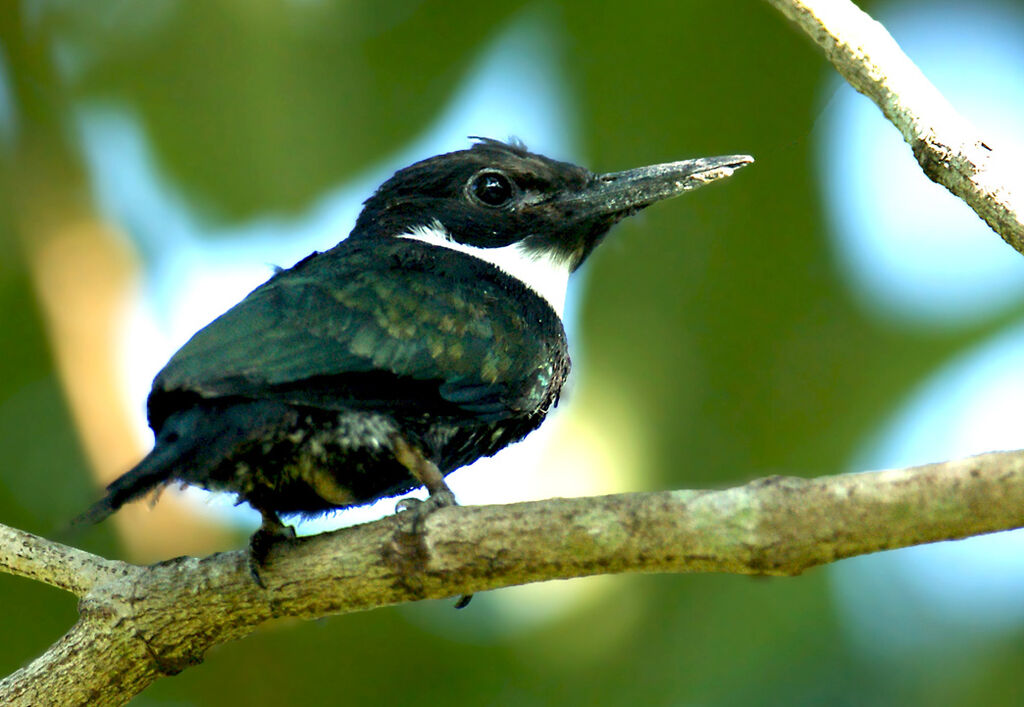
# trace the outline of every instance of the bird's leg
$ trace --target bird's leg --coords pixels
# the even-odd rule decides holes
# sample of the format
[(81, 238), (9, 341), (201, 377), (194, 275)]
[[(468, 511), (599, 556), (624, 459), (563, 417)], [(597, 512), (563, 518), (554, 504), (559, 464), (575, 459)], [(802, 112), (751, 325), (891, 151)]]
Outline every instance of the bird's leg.
[[(439, 508), (458, 505), (453, 493), (445, 481), (443, 475), (437, 466), (423, 455), (421, 451), (412, 446), (401, 437), (396, 436), (392, 442), (396, 460), (401, 464), (428, 490), (429, 495), (426, 501), (411, 498), (403, 499), (396, 505), (399, 512), (410, 510), (413, 514), (411, 532), (418, 533), (424, 520), (430, 513)], [(474, 595), (469, 594), (460, 596), (455, 605), (456, 609), (466, 608)]]
[(396, 460), (409, 471), (414, 478), (428, 490), (429, 496), (427, 500), (421, 502), (416, 499), (403, 499), (399, 504), (399, 510), (407, 510), (415, 506), (416, 515), (414, 527), (414, 532), (419, 530), (419, 523), (431, 512), (439, 508), (457, 505), (454, 495), (446, 483), (443, 475), (435, 464), (426, 458), (421, 451), (408, 443), (404, 438), (397, 436), (393, 440), (393, 448)]
[(250, 538), (248, 564), (250, 573), (253, 579), (259, 587), (266, 588), (259, 571), (264, 567), (268, 552), (274, 544), (283, 539), (294, 539), (295, 531), (293, 527), (284, 525), (275, 511), (267, 510), (261, 508), (262, 524)]

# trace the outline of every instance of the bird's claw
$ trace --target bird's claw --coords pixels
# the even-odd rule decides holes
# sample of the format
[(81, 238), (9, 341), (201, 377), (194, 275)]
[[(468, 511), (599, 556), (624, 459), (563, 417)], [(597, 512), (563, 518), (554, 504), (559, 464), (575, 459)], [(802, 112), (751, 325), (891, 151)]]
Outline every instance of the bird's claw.
[(408, 524), (408, 532), (414, 534), (419, 532), (426, 517), (438, 509), (458, 505), (453, 492), (446, 487), (432, 493), (424, 500), (413, 497), (403, 498), (396, 505), (396, 513), (407, 518), (403, 518)]

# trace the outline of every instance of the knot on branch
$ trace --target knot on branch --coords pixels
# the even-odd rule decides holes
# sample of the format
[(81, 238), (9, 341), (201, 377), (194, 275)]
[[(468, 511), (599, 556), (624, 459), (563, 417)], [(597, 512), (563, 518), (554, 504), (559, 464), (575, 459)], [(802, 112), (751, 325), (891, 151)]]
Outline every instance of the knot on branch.
[(175, 654), (167, 653), (161, 654), (143, 634), (135, 631), (134, 636), (141, 642), (153, 665), (158, 673), (163, 676), (173, 676), (178, 674), (189, 667), (201, 664), (204, 659), (204, 651), (195, 649), (189, 644), (176, 647)]
[(407, 593), (414, 598), (422, 598), (425, 594), (425, 587), (422, 577), (426, 572), (430, 555), (425, 538), (425, 530), (408, 527), (403, 522), (396, 522), (390, 541), (381, 549), (381, 562), (392, 571), (394, 576), (394, 587), (403, 593)]

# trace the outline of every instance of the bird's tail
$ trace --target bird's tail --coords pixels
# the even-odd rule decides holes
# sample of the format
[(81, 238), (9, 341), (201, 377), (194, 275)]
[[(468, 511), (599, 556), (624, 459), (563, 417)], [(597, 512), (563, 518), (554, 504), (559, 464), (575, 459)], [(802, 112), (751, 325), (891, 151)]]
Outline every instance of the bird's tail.
[(72, 520), (68, 525), (69, 531), (100, 522), (121, 508), (124, 504), (136, 499), (164, 483), (169, 479), (180, 458), (180, 450), (173, 445), (159, 444), (133, 468), (108, 485), (106, 495)]

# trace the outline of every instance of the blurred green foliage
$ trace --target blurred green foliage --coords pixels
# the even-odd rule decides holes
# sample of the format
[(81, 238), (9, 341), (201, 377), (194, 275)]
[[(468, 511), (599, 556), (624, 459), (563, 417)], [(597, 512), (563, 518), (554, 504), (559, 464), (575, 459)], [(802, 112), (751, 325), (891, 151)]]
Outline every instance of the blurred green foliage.
[[(916, 381), (996, 323), (972, 331), (926, 335), (867, 320), (836, 278), (811, 169), (811, 136), (831, 71), (809, 42), (761, 1), (602, 3), (568, 0), (538, 5), (559, 40), (580, 113), (578, 142), (594, 170), (611, 170), (690, 156), (750, 152), (759, 162), (726, 184), (656, 209), (621, 226), (590, 262), (581, 338), (589, 378), (629, 391), (650, 427), (656, 488), (722, 485), (769, 473), (816, 474), (843, 471), (852, 451)], [(0, 12), (0, 45), (20, 119), (15, 145), (7, 148), (2, 186), (19, 180), (18, 156), (28, 142), (45, 144), (71, 184), (82, 179), (66, 126), (77, 100), (118, 100), (140, 116), (163, 168), (206, 213), (227, 221), (268, 213), (300, 211), (328, 189), (414, 136), (440, 111), (479, 50), (525, 4), (401, 0), (385, 3), (267, 0), (152, 1), (137, 3), (107, 0), (87, 3), (7, 2)], [(763, 580), (726, 576), (617, 578), (603, 598), (549, 624), (501, 640), (458, 639), (409, 619), (438, 607), (420, 606), (276, 627), (211, 652), (205, 663), (145, 691), (136, 704), (570, 704), (929, 704), (1019, 704), (1020, 640), (994, 647), (964, 672), (924, 663), (918, 673), (896, 673), (853, 652), (838, 627), (824, 570), (796, 579)], [(93, 493), (61, 397), (14, 233), (15, 202), (3, 198), (0, 216), (0, 345), (0, 522), (45, 534), (82, 508)], [(74, 622), (74, 601), (55, 590), (0, 574), (0, 673), (6, 674), (37, 654)], [(444, 612), (439, 623), (487, 621), (489, 595), (481, 595), (465, 613)], [(118, 554), (107, 531), (96, 551)]]

